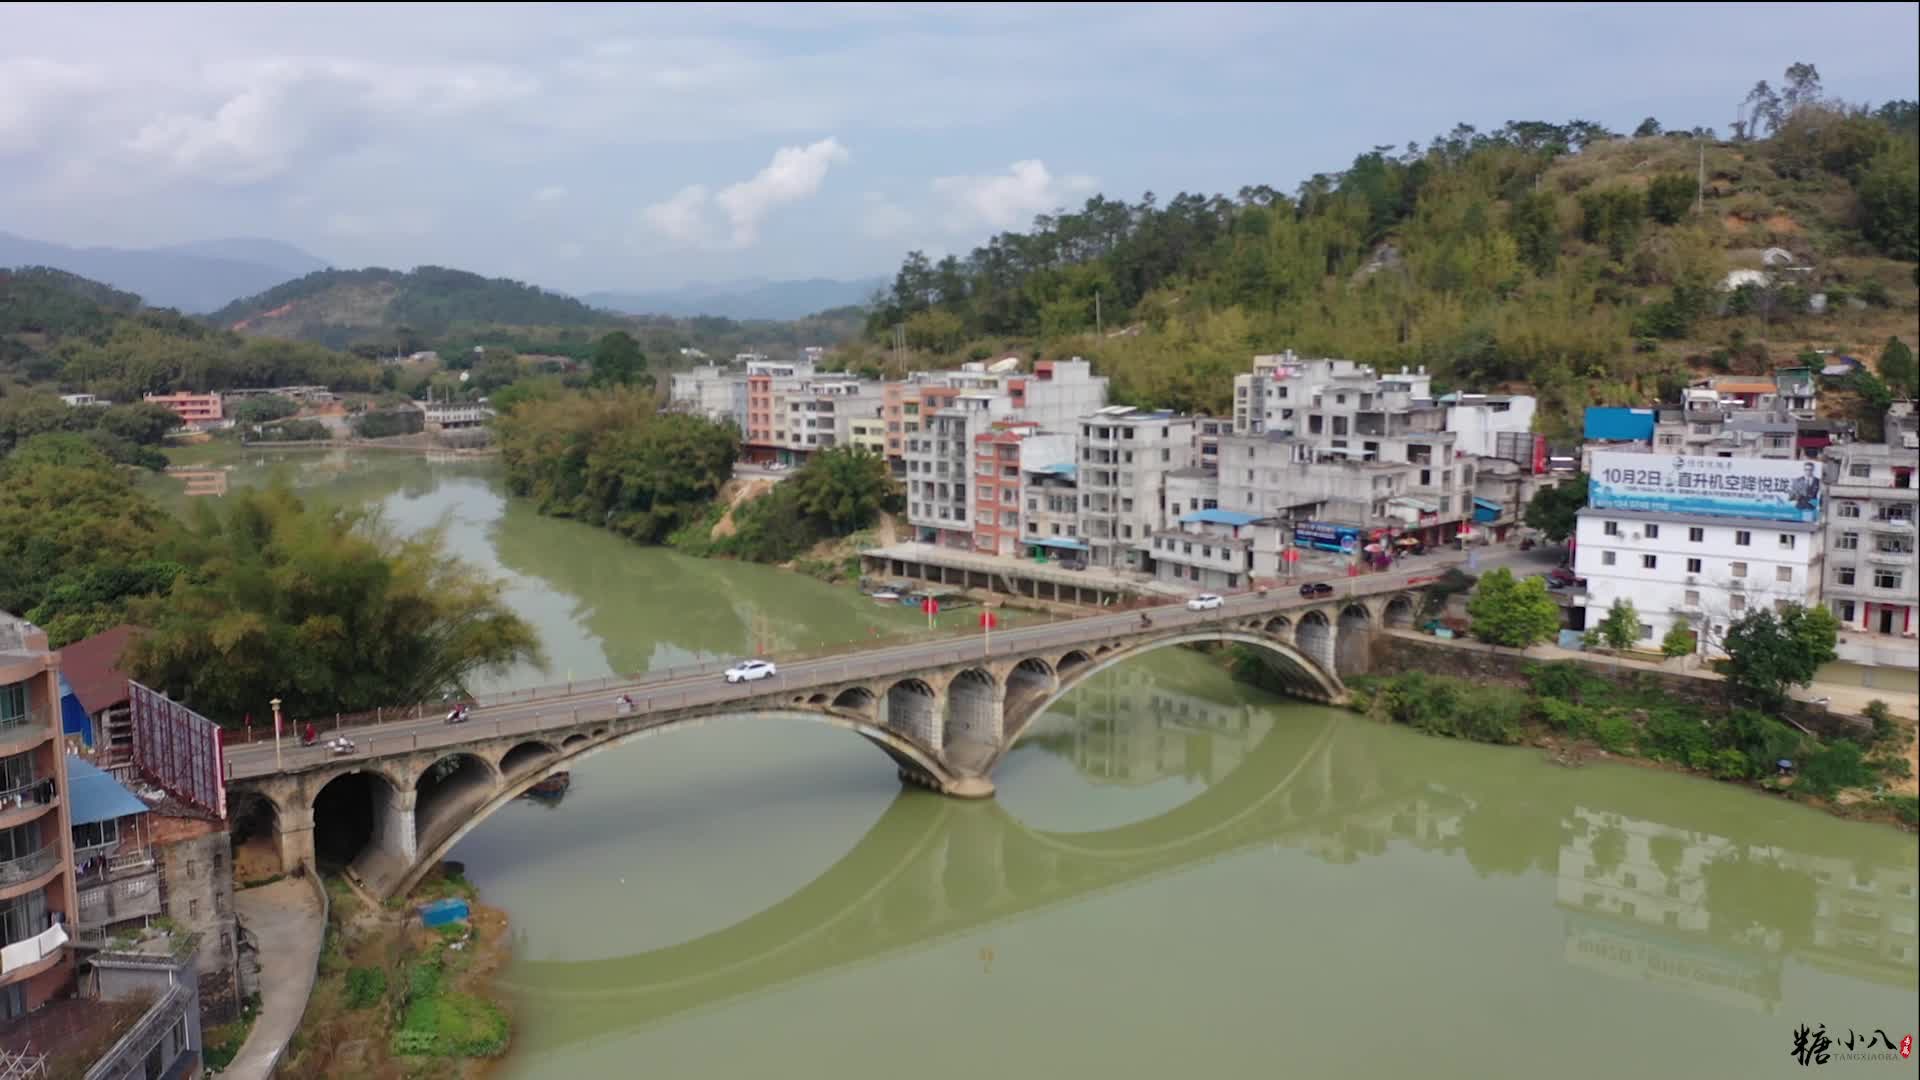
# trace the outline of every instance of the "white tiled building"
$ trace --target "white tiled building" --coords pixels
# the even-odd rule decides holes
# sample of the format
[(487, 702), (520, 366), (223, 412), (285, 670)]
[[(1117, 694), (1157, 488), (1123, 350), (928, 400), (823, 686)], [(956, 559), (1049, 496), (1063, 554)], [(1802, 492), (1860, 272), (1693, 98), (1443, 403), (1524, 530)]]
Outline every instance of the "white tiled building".
[(1825, 601), (1843, 627), (1837, 649), (1841, 661), (1906, 669), (1906, 689), (1911, 690), (1916, 660), (1916, 605), (1920, 603), (1920, 567), (1916, 567), (1916, 524), (1920, 519), (1920, 439), (1916, 435), (1912, 405), (1904, 402), (1888, 414), (1886, 443), (1848, 443), (1825, 450), (1828, 481)]
[(1082, 418), (1079, 424), (1079, 533), (1089, 547), (1089, 561), (1095, 566), (1141, 570), (1149, 568), (1148, 541), (1153, 532), (1168, 527), (1165, 502), (1167, 475), (1192, 465), (1195, 420), (1165, 411), (1149, 411), (1114, 405)]

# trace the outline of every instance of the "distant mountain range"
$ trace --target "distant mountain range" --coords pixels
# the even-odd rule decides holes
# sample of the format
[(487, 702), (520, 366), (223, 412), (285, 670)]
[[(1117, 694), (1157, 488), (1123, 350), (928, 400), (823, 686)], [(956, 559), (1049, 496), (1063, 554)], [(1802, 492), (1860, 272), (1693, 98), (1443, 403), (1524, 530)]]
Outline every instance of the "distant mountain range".
[(696, 283), (669, 290), (642, 292), (601, 291), (582, 295), (580, 299), (592, 306), (625, 314), (688, 317), (705, 315), (740, 320), (795, 320), (824, 310), (866, 304), (875, 291), (886, 287), (891, 279), (884, 276), (845, 281), (820, 278), (786, 281), (752, 279), (725, 283)]
[(259, 294), (289, 280), (330, 266), (326, 261), (280, 241), (256, 238), (233, 238), (147, 249), (79, 248), (33, 240), (0, 231), (0, 267), (44, 266), (66, 271), (139, 295), (149, 306), (175, 308), (194, 315), (214, 311), (239, 297)]

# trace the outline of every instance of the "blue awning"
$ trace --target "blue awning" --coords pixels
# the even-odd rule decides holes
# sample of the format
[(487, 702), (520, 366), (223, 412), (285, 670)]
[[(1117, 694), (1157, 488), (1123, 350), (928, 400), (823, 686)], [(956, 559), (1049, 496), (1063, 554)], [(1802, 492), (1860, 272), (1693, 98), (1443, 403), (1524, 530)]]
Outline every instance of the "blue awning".
[(1073, 463), (1057, 463), (1037, 468), (1029, 471), (1073, 478), (1077, 475), (1077, 465)]
[(116, 779), (84, 759), (69, 754), (67, 761), (69, 805), (72, 825), (90, 824), (148, 812), (150, 808)]
[(1185, 514), (1179, 518), (1180, 523), (1195, 523), (1218, 524), (1237, 527), (1249, 525), (1265, 519), (1265, 515), (1217, 509), (1203, 509)]
[(1065, 550), (1086, 552), (1090, 550), (1087, 544), (1078, 540), (1059, 538), (1029, 538), (1022, 541), (1027, 545)]
[(1477, 507), (1490, 510), (1497, 512), (1503, 509), (1499, 503), (1486, 499), (1475, 497), (1474, 502)]

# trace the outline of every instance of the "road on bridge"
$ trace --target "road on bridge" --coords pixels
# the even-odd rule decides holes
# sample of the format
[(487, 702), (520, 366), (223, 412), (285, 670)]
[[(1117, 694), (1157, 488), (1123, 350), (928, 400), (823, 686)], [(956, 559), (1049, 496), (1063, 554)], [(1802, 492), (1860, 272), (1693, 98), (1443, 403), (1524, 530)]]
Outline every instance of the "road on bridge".
[[(860, 650), (778, 664), (778, 676), (754, 683), (726, 684), (720, 673), (734, 661), (719, 661), (630, 680), (613, 677), (543, 691), (482, 695), (465, 724), (449, 725), (440, 713), (342, 729), (355, 745), (350, 755), (335, 756), (323, 743), (333, 732), (323, 732), (322, 746), (304, 747), (291, 729), (278, 747), (269, 741), (228, 747), (227, 779), (243, 780), (350, 759), (364, 759), (468, 743), (493, 736), (528, 735), (597, 718), (670, 712), (684, 708), (774, 697), (867, 678), (911, 676), (914, 672), (965, 660), (1017, 655), (1044, 648), (1066, 649), (1137, 631), (1141, 610), (1150, 612), (1155, 630), (1206, 625), (1232, 619), (1420, 587), (1450, 566), (1466, 564), (1465, 556), (1441, 556), (1387, 573), (1332, 579), (1333, 595), (1305, 599), (1291, 583), (1262, 595), (1248, 591), (1228, 596), (1220, 609), (1195, 612), (1178, 603), (1112, 614), (1101, 614), (995, 632), (988, 644), (981, 635), (964, 635)], [(1479, 569), (1533, 559), (1509, 548), (1482, 549)], [(631, 713), (617, 712), (616, 699), (624, 693), (633, 703)]]

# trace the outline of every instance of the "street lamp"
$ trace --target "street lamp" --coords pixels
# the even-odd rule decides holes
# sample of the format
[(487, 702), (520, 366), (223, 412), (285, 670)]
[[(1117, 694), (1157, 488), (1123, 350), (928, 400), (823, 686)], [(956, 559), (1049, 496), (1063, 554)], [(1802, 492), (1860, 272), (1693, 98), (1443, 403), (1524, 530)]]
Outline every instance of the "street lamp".
[(281, 699), (275, 698), (270, 700), (274, 721), (276, 764), (276, 772), (282, 768), (280, 739), (282, 723), (281, 716)]

